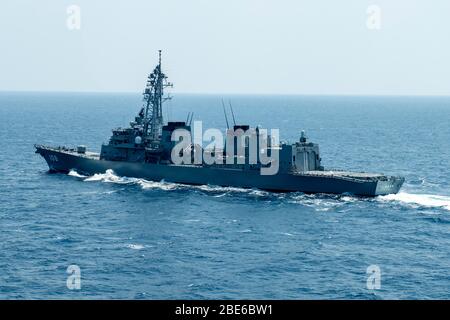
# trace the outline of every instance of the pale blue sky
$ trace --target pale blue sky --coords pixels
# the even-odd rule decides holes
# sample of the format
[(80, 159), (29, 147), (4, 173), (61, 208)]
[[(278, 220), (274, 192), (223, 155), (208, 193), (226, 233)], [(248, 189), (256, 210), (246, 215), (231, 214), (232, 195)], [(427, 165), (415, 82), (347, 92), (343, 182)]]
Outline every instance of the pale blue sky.
[[(145, 77), (157, 61), (157, 50), (162, 48), (164, 69), (175, 86), (173, 92), (212, 93), (342, 94), (450, 95), (450, 1), (446, 0), (308, 0), (141, 0), (118, 1), (96, 0), (3, 0), (0, 5), (0, 90), (67, 91), (118, 91), (141, 92), (145, 83)], [(66, 26), (66, 8), (73, 3), (81, 7), (81, 30), (71, 32)], [(381, 31), (369, 30), (366, 25), (368, 6), (374, 4), (381, 8)]]

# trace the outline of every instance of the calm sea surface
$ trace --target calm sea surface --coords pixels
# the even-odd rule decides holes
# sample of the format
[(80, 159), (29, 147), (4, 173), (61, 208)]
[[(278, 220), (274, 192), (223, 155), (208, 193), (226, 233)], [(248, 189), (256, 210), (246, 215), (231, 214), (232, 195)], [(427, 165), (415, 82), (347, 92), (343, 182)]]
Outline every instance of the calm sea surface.
[[(110, 173), (88, 177), (47, 173), (48, 167), (42, 158), (34, 153), (33, 144), (70, 145), (84, 144), (97, 152), (108, 139), (112, 128), (127, 125), (139, 110), (141, 104), (140, 95), (124, 94), (0, 93), (0, 299), (22, 298), (204, 299), (224, 298), (287, 299), (365, 299), (450, 298), (450, 98), (293, 96), (224, 96), (232, 101), (238, 122), (270, 128), (279, 128), (282, 140), (295, 141), (303, 128), (311, 140), (320, 144), (324, 167), (403, 175), (407, 181), (399, 194), (368, 199), (349, 196), (307, 195), (300, 193), (278, 194), (256, 190), (210, 186), (196, 187), (118, 177)], [(189, 110), (195, 112), (194, 119), (203, 119), (203, 127), (225, 128), (220, 96), (176, 95), (167, 105), (165, 116), (171, 120), (184, 120)], [(66, 285), (67, 267), (74, 264), (81, 268), (81, 290), (69, 290)], [(367, 267), (377, 265), (381, 271), (381, 289), (372, 291), (367, 288)]]

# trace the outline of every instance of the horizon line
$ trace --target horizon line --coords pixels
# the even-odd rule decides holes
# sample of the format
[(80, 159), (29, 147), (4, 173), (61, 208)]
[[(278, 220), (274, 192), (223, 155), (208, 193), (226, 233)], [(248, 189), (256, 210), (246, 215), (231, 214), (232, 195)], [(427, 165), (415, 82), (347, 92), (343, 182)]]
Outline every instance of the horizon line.
[[(171, 94), (190, 95), (206, 95), (215, 96), (225, 95), (244, 96), (317, 96), (352, 97), (450, 97), (450, 94), (409, 94), (401, 93), (397, 94), (363, 93), (281, 93), (259, 92), (250, 92), (246, 93), (238, 92), (170, 92)], [(78, 90), (5, 90), (0, 90), (0, 93), (22, 93), (26, 94), (33, 93), (39, 93), (70, 94), (137, 94), (141, 95), (143, 92), (135, 91), (100, 91)]]

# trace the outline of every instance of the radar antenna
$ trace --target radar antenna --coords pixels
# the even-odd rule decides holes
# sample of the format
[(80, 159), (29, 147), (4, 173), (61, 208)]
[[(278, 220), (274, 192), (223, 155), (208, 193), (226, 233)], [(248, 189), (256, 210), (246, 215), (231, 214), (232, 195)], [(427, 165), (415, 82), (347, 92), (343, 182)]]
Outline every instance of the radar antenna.
[(148, 77), (146, 87), (143, 94), (144, 106), (145, 110), (144, 117), (144, 121), (143, 136), (150, 141), (159, 141), (163, 124), (162, 103), (172, 98), (169, 96), (164, 96), (164, 88), (169, 87), (173, 87), (173, 84), (167, 81), (167, 76), (162, 72), (161, 63), (161, 50), (159, 50), (159, 63)]

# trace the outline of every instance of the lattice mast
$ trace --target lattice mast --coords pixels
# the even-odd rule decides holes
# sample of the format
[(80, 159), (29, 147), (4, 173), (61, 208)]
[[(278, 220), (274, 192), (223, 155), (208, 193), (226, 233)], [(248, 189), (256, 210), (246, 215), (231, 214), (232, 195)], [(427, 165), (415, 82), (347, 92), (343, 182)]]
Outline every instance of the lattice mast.
[(144, 106), (145, 110), (144, 117), (144, 136), (146, 139), (154, 142), (159, 140), (162, 131), (163, 121), (163, 117), (162, 106), (163, 102), (171, 98), (170, 96), (164, 96), (164, 88), (174, 86), (169, 81), (168, 83), (166, 75), (162, 72), (161, 63), (161, 50), (159, 50), (159, 63), (148, 77), (146, 87), (143, 94)]

